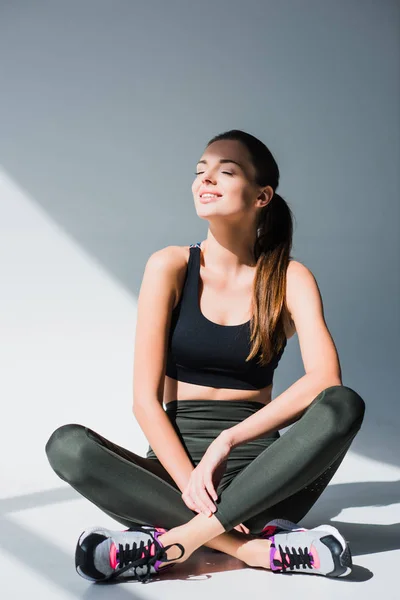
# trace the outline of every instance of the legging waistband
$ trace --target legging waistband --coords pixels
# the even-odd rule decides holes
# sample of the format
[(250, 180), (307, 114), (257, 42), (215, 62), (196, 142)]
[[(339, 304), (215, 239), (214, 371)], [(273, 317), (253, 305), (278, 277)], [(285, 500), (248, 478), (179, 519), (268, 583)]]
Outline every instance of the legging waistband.
[[(197, 399), (193, 400), (174, 400), (166, 403), (165, 408), (167, 415), (191, 459), (197, 464), (210, 444), (222, 431), (233, 427), (264, 407), (264, 403), (248, 400), (210, 400)], [(250, 462), (264, 449), (280, 437), (279, 431), (273, 431), (233, 449), (230, 454), (227, 475), (236, 473)], [(154, 453), (150, 446), (146, 458), (156, 458)]]
[(259, 402), (254, 400), (238, 399), (240, 400), (230, 399), (226, 400), (218, 399), (192, 399), (182, 400), (176, 399), (168, 402), (167, 404), (177, 403), (181, 404), (190, 403), (224, 403), (228, 404), (230, 403), (235, 404), (235, 403), (239, 404), (241, 403), (255, 405), (260, 405), (264, 406), (264, 403)]
[(192, 408), (196, 410), (200, 407), (208, 407), (215, 408), (215, 410), (223, 410), (228, 406), (231, 408), (237, 406), (237, 407), (254, 409), (254, 411), (264, 408), (265, 404), (257, 401), (247, 400), (221, 400), (199, 399), (191, 399), (189, 400), (173, 400), (165, 404), (167, 410), (174, 409), (179, 407), (179, 410), (186, 410)]
[[(175, 422), (179, 427), (182, 434), (197, 435), (204, 433), (217, 436), (222, 430), (233, 426), (241, 422), (265, 406), (263, 403), (249, 400), (208, 400), (196, 399), (194, 400), (175, 400), (167, 403), (165, 409), (171, 421)], [(269, 438), (276, 437), (276, 433), (274, 432), (264, 436)]]
[(189, 429), (198, 428), (199, 430), (204, 429), (212, 429), (219, 434), (221, 430), (234, 425), (242, 421), (264, 407), (265, 405), (259, 402), (244, 400), (208, 400), (196, 399), (194, 400), (176, 400), (167, 403), (165, 410), (171, 420), (184, 424), (190, 420), (193, 424)]

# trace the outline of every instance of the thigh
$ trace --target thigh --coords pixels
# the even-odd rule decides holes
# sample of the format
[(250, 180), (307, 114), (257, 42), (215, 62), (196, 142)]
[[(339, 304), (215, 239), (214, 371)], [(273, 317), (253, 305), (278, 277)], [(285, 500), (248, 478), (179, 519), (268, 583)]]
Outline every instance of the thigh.
[(103, 436), (88, 428), (86, 428), (88, 437), (92, 439), (113, 454), (124, 459), (130, 463), (140, 467), (144, 470), (149, 472), (157, 476), (177, 489), (179, 489), (175, 482), (168, 472), (157, 458), (147, 458), (139, 455), (107, 439)]
[(243, 522), (249, 529), (252, 534), (256, 534), (260, 533), (268, 522), (274, 519), (283, 519), (298, 523), (305, 517), (312, 507), (317, 501), (332, 479), (343, 460), (348, 450), (348, 445), (343, 450), (342, 454), (319, 476), (313, 481), (295, 493), (274, 505), (264, 510)]
[(145, 458), (113, 442), (91, 429), (80, 424), (68, 424), (60, 427), (54, 431), (47, 443), (45, 449), (51, 466), (61, 478), (70, 482), (79, 480), (82, 474), (89, 469), (95, 472), (101, 472), (103, 464), (113, 465), (114, 469), (110, 469), (109, 476), (116, 469), (128, 477), (132, 471), (132, 467), (138, 467), (142, 470), (153, 474), (174, 487), (178, 489), (175, 483), (166, 470), (158, 460)]
[(314, 400), (299, 420), (283, 435), (266, 449), (244, 469), (238, 475), (222, 493), (215, 515), (227, 530), (260, 514), (268, 514), (267, 509), (282, 508), (282, 502), (288, 501), (284, 508), (295, 510), (293, 502), (302, 499), (302, 506), (298, 506), (298, 513), (306, 511), (312, 504), (313, 495), (304, 489), (314, 483), (326, 479), (325, 472), (334, 464), (339, 465), (361, 425), (364, 414), (365, 405), (360, 396), (350, 388), (343, 386), (332, 386), (322, 391)]
[(46, 445), (46, 451), (50, 464), (59, 477), (67, 482), (83, 496), (119, 522), (127, 526), (139, 523), (169, 528), (185, 523), (196, 514), (188, 508), (182, 499), (180, 490), (159, 461), (142, 457), (112, 442), (90, 429), (81, 425), (72, 424), (59, 427), (52, 435)]

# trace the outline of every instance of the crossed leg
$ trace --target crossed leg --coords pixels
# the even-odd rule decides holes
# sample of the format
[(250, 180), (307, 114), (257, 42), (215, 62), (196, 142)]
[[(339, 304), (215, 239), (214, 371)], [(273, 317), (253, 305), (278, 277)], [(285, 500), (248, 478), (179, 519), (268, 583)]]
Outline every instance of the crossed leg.
[[(53, 433), (46, 445), (46, 452), (50, 463), (55, 472), (81, 494), (117, 521), (128, 527), (139, 524), (148, 524), (169, 529), (159, 540), (164, 544), (182, 543), (185, 548), (184, 561), (199, 547), (204, 545), (238, 557), (248, 564), (260, 560), (256, 556), (267, 555), (268, 540), (251, 540), (245, 535), (232, 529), (242, 521), (253, 533), (260, 532), (266, 523), (273, 518), (285, 518), (297, 522), (304, 517), (319, 497), (338, 468), (362, 423), (365, 407), (364, 400), (353, 390), (345, 386), (332, 386), (322, 391), (313, 401), (299, 420), (282, 436), (255, 459), (221, 492), (217, 510), (211, 517), (196, 513), (188, 508), (181, 498), (181, 492), (167, 472), (158, 461), (141, 457), (113, 443), (86, 427), (75, 424), (64, 425)], [(168, 551), (173, 554), (175, 547)]]

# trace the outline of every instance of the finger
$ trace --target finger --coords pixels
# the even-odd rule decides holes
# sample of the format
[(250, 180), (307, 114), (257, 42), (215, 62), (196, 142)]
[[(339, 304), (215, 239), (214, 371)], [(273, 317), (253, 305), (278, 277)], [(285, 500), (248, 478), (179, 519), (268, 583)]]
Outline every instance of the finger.
[(211, 516), (209, 515), (213, 512), (208, 508), (208, 504), (210, 500), (205, 491), (204, 488), (200, 488), (202, 489), (196, 489), (195, 492), (195, 496), (194, 496), (196, 503), (199, 507), (201, 510), (201, 512), (207, 516)]
[(193, 497), (199, 509), (199, 511), (207, 516), (209, 516), (209, 510), (202, 498), (201, 495), (200, 491), (195, 490), (197, 491), (193, 493)]
[(206, 488), (204, 487), (200, 489), (200, 496), (202, 500), (206, 507), (207, 513), (208, 516), (216, 511), (216, 508)]
[(218, 498), (212, 490), (210, 491), (209, 486), (208, 488), (206, 484), (206, 487), (204, 491), (205, 496), (209, 510), (213, 513), (215, 513), (217, 509), (215, 502)]
[(246, 534), (250, 533), (249, 532), (248, 528), (242, 524), (240, 524), (237, 526), (233, 528), (240, 532)]
[(191, 497), (188, 493), (184, 493), (186, 494), (182, 494), (182, 498), (188, 508), (196, 512), (200, 512), (197, 507), (195, 503)]
[(185, 494), (184, 500), (186, 505), (192, 510), (198, 513), (202, 512), (198, 505), (198, 501), (197, 503), (196, 498), (195, 490), (193, 489), (189, 489)]
[(240, 525), (242, 532), (247, 534), (248, 532), (249, 534), (249, 529), (242, 523)]
[(216, 510), (216, 509), (205, 488), (204, 479), (204, 475), (199, 472), (195, 479), (192, 472), (192, 479), (190, 482), (190, 492), (193, 500), (196, 504), (200, 512), (204, 513), (207, 516), (211, 516)]
[(215, 501), (218, 499), (218, 496), (215, 489), (211, 478), (206, 481), (205, 482), (205, 487), (211, 498)]

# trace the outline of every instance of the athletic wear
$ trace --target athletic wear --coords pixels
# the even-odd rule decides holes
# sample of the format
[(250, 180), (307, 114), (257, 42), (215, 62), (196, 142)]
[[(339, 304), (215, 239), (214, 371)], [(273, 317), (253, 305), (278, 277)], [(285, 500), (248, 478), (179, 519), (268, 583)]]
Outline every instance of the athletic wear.
[[(113, 531), (100, 527), (93, 527), (83, 532), (78, 539), (75, 556), (75, 564), (77, 573), (90, 581), (101, 581), (113, 579), (120, 577), (133, 577), (145, 583), (150, 579), (150, 575), (167, 569), (175, 565), (175, 561), (184, 555), (184, 547), (177, 542), (164, 547), (158, 539), (167, 529), (142, 526), (137, 526), (125, 531)], [(182, 553), (172, 559), (167, 559), (167, 550), (174, 546), (178, 546)], [(173, 563), (159, 567), (162, 563)]]
[[(268, 537), (271, 543), (270, 556), (270, 568), (274, 573), (292, 571), (304, 573), (324, 575), (330, 577), (340, 577), (348, 575), (352, 568), (352, 559), (350, 549), (346, 541), (335, 527), (328, 525), (323, 525), (310, 529), (299, 528), (297, 524), (291, 523), (283, 524), (278, 519), (275, 523), (276, 532)], [(266, 525), (274, 527), (273, 522)]]
[[(96, 528), (83, 532), (77, 546), (77, 566), (81, 575), (95, 581), (129, 573), (144, 581), (158, 571), (161, 563), (166, 561), (166, 549), (159, 543), (157, 528), (152, 535), (143, 525), (170, 529), (185, 524), (198, 513), (186, 506), (179, 488), (150, 447), (146, 458), (112, 442), (84, 425), (72, 423), (57, 428), (49, 438), (45, 449), (50, 464), (58, 476), (117, 522), (131, 528), (133, 532), (117, 532)], [(298, 523), (316, 502), (338, 469), (363, 421), (366, 404), (358, 393), (346, 386), (334, 385), (322, 390), (284, 434), (270, 431), (256, 439), (234, 448), (228, 456), (223, 475), (216, 488), (218, 498), (214, 515), (228, 532), (242, 522), (254, 535), (264, 531), (271, 519), (282, 518)], [(199, 309), (198, 295), (200, 250), (198, 245), (190, 248), (190, 256), (183, 293), (174, 313), (168, 348), (167, 375), (186, 382), (236, 389), (260, 389), (272, 381), (273, 370), (282, 353), (266, 369), (245, 361), (249, 348), (249, 323), (236, 326), (220, 326), (206, 319)], [(252, 400), (175, 400), (167, 404), (166, 411), (193, 466), (197, 466), (212, 441), (224, 430), (233, 427), (265, 406)], [(282, 570), (304, 568), (304, 572), (319, 572), (332, 576), (351, 566), (351, 556), (345, 541), (326, 526), (322, 533), (318, 527), (310, 532), (280, 531), (272, 533), (275, 550), (272, 557), (273, 566)]]
[[(177, 400), (166, 403), (165, 411), (176, 432), (184, 442), (186, 450), (195, 466), (200, 462), (205, 451), (210, 444), (223, 430), (231, 428), (265, 407), (263, 403), (250, 400), (236, 400), (232, 401), (222, 400)], [(271, 431), (256, 439), (240, 445), (232, 449), (229, 456), (229, 461), (220, 484), (220, 491), (229, 485), (237, 474), (261, 453), (280, 437), (279, 431)], [(157, 457), (150, 445), (145, 457), (157, 460)]]
[(176, 380), (199, 385), (233, 389), (261, 389), (271, 384), (273, 380), (273, 374), (285, 349), (288, 340), (266, 367), (256, 364), (260, 357), (260, 350), (252, 360), (245, 362), (250, 350), (250, 321), (239, 325), (225, 326), (212, 322), (201, 313), (199, 301), (199, 287), (201, 248), (199, 243), (190, 245), (190, 255), (184, 284), (180, 299), (172, 313), (168, 343), (166, 366), (166, 375)]
[[(222, 478), (216, 489), (218, 496), (214, 515), (228, 532), (241, 522), (254, 534), (259, 534), (271, 519), (282, 518), (297, 523), (307, 514), (326, 488), (342, 462), (363, 421), (365, 404), (359, 394), (347, 386), (335, 385), (322, 390), (293, 425), (270, 444), (263, 438), (252, 441), (260, 444), (257, 454), (256, 444), (242, 444), (242, 454), (230, 453), (226, 463), (227, 476)], [(60, 478), (123, 526), (130, 527), (142, 524), (170, 529), (187, 523), (198, 513), (188, 508), (182, 497), (182, 492), (159, 460), (141, 456), (112, 442), (85, 426), (72, 423), (57, 428), (46, 443), (46, 453), (51, 466)], [(244, 414), (253, 414), (236, 400), (214, 401), (215, 400), (187, 400), (193, 407), (190, 413), (180, 412), (178, 400), (177, 423), (184, 433), (177, 432), (189, 457), (194, 453), (193, 465), (207, 450), (211, 436), (242, 421)], [(199, 424), (203, 429), (198, 433)]]

